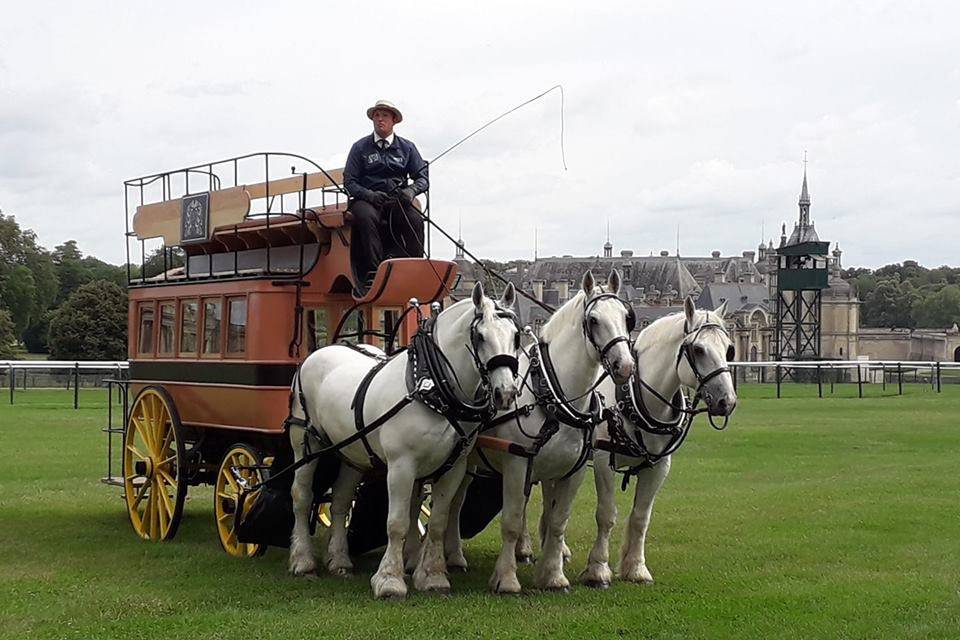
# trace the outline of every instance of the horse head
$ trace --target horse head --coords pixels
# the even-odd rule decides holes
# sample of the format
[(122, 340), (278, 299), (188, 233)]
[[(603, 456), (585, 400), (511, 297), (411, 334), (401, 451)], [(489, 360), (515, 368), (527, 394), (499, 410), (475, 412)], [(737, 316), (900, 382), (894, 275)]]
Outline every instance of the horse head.
[(605, 286), (597, 284), (591, 271), (587, 270), (582, 279), (581, 288), (584, 294), (583, 331), (585, 337), (596, 352), (603, 367), (619, 385), (628, 380), (634, 371), (635, 361), (630, 345), (629, 335), (635, 324), (635, 317), (632, 307), (618, 296), (622, 279), (616, 269), (610, 272)]
[(677, 373), (682, 384), (695, 389), (705, 402), (710, 415), (727, 417), (734, 411), (737, 403), (737, 394), (733, 384), (732, 373), (726, 364), (735, 358), (734, 345), (725, 328), (723, 319), (726, 307), (726, 302), (715, 311), (697, 310), (692, 298), (688, 297), (684, 302), (684, 334), (677, 356)]
[(516, 300), (516, 293), (513, 283), (508, 284), (498, 302), (485, 295), (482, 283), (478, 281), (473, 288), (472, 297), (475, 313), (471, 328), (470, 340), (476, 362), (484, 381), (489, 387), (494, 407), (498, 410), (504, 410), (511, 407), (518, 392), (516, 381), (518, 366), (518, 353), (520, 349), (520, 327), (514, 307)]

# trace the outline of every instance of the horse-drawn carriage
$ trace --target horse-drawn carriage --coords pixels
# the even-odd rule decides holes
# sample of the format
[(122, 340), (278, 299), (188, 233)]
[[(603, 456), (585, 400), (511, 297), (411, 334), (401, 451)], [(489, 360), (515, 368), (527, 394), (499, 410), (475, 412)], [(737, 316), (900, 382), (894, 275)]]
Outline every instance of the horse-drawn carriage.
[[(443, 299), (458, 277), (456, 263), (428, 258), (393, 258), (382, 262), (366, 295), (354, 297), (354, 276), (350, 262), (350, 218), (340, 170), (326, 171), (304, 157), (278, 153), (260, 153), (126, 180), (124, 184), (129, 287), (129, 380), (122, 382), (125, 400), (122, 425), (108, 425), (108, 472), (103, 482), (121, 486), (133, 528), (145, 540), (170, 540), (176, 533), (190, 485), (211, 484), (215, 489), (214, 510), (220, 542), (231, 556), (251, 556), (264, 547), (238, 540), (233, 526), (241, 479), (261, 480), (274, 459), (291, 457), (283, 423), (288, 416), (290, 384), (299, 363), (313, 350), (337, 340), (388, 348), (406, 345), (417, 325), (414, 318), (401, 312), (412, 297), (425, 304)], [(295, 173), (294, 164), (309, 171)]]
[[(248, 558), (271, 544), (290, 547), (290, 569), (296, 576), (317, 570), (309, 534), (329, 502), (328, 568), (337, 575), (351, 572), (350, 554), (388, 545), (371, 585), (379, 598), (405, 595), (404, 565), (415, 560), (414, 583), (419, 590), (448, 590), (447, 567), (467, 567), (459, 541), (479, 531), (502, 509), (502, 547), (490, 585), (496, 592), (519, 592), (514, 555), (525, 556), (523, 519), (531, 486), (540, 482), (545, 496), (536, 584), (543, 589), (562, 589), (570, 585), (563, 573), (564, 529), (590, 456), (604, 461), (596, 474), (604, 528), (612, 526), (612, 475), (616, 469), (638, 477), (633, 516), (643, 525), (629, 532), (622, 569), (628, 579), (647, 580), (642, 547), (653, 497), (667, 473), (669, 457), (683, 441), (696, 413), (728, 416), (737, 402), (726, 362), (734, 356), (721, 314), (698, 311), (688, 298), (681, 313), (658, 320), (633, 341), (634, 309), (619, 296), (621, 277), (614, 269), (604, 283), (587, 270), (578, 290), (523, 347), (512, 283), (496, 301), (477, 283), (470, 298), (442, 308), (457, 276), (456, 263), (429, 258), (429, 235), (424, 257), (390, 258), (381, 263), (366, 294), (357, 296), (350, 256), (350, 216), (338, 171), (327, 172), (303, 157), (286, 154), (256, 154), (126, 181), (127, 241), (140, 245), (140, 267), (129, 267), (129, 370), (123, 426), (109, 428), (107, 483), (121, 485), (133, 529), (144, 539), (167, 540), (175, 536), (189, 485), (212, 484), (218, 537), (229, 555)], [(420, 551), (408, 555), (408, 527), (421, 503), (423, 483), (433, 486), (431, 522)], [(582, 580), (588, 584), (609, 585), (608, 528), (599, 537)], [(246, 500), (262, 489), (259, 505), (283, 504), (278, 531), (256, 531)], [(278, 177), (270, 169), (290, 160), (319, 170)], [(122, 434), (120, 476), (113, 476), (113, 438)], [(689, 406), (683, 401), (682, 385), (696, 390)]]

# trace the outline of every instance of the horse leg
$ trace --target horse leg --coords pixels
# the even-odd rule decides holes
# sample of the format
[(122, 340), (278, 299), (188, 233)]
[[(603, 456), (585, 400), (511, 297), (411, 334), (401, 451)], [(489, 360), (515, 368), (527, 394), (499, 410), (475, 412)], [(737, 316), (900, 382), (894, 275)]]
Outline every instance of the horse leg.
[(524, 507), (521, 531), (520, 537), (517, 544), (516, 551), (516, 559), (519, 564), (532, 564), (534, 557), (532, 539), (529, 533), (528, 525), (527, 510), (529, 499), (528, 497)]
[[(553, 489), (555, 481), (545, 481), (541, 483), (543, 496), (543, 508), (541, 512), (538, 529), (539, 537), (542, 549), (545, 542), (548, 521), (547, 516), (549, 510), (552, 509), (553, 499)], [(572, 554), (564, 539), (562, 543), (562, 557), (564, 562), (569, 562), (572, 556)]]
[(597, 536), (589, 555), (587, 565), (580, 576), (581, 582), (588, 586), (602, 588), (609, 587), (614, 577), (609, 565), (609, 548), (610, 534), (616, 523), (617, 511), (615, 496), (615, 474), (609, 462), (609, 453), (597, 450), (594, 454), (594, 475), (597, 498), (596, 518)]
[(570, 584), (563, 572), (564, 533), (570, 516), (574, 498), (585, 473), (585, 469), (581, 469), (571, 477), (555, 481), (549, 490), (550, 502), (546, 505), (544, 513), (545, 519), (544, 545), (541, 551), (541, 555), (536, 564), (534, 577), (536, 586), (541, 589), (554, 590), (567, 590)]
[(463, 552), (462, 541), (459, 524), (462, 509), (468, 489), (473, 479), (471, 475), (465, 474), (451, 504), (447, 525), (445, 531), (444, 547), (447, 569), (451, 571), (459, 571), (466, 572), (468, 567), (467, 561)]
[(445, 593), (450, 591), (450, 583), (447, 575), (444, 551), (444, 541), (451, 511), (451, 507), (465, 474), (466, 466), (466, 458), (462, 457), (457, 463), (431, 486), (431, 511), (426, 535), (421, 547), (419, 562), (413, 576), (415, 588), (420, 591), (434, 591)]
[(416, 482), (412, 493), (410, 506), (408, 534), (405, 540), (403, 554), (405, 567), (405, 571), (408, 575), (413, 572), (416, 566), (420, 552), (421, 542), (419, 523), (419, 518), (424, 498), (424, 484), (421, 482)]
[(353, 566), (349, 556), (346, 521), (356, 494), (356, 490), (362, 478), (362, 473), (351, 466), (346, 464), (341, 464), (341, 468), (333, 488), (330, 507), (331, 521), (330, 533), (328, 542), (327, 567), (330, 573), (336, 576), (347, 577), (352, 573)]
[(377, 571), (370, 579), (375, 598), (405, 597), (407, 590), (404, 578), (403, 551), (404, 542), (408, 532), (410, 521), (409, 515), (411, 498), (416, 478), (415, 470), (409, 460), (402, 459), (388, 462), (387, 478), (388, 500), (387, 532), (388, 544)]
[(621, 559), (619, 572), (621, 579), (632, 582), (645, 583), (653, 583), (653, 578), (645, 564), (645, 540), (650, 520), (655, 496), (666, 478), (672, 463), (669, 455), (658, 464), (637, 473), (637, 483), (633, 507), (628, 521), (625, 539), (621, 553)]
[[(289, 570), (294, 576), (314, 575), (316, 571), (316, 562), (309, 528), (310, 510), (313, 505), (313, 478), (317, 463), (317, 459), (296, 470), (291, 490), (294, 515), (294, 524), (291, 536), (291, 542), (289, 556)], [(302, 452), (298, 457), (302, 457)]]
[(501, 517), (501, 530), (502, 546), (492, 575), (489, 581), (490, 588), (496, 593), (518, 594), (522, 590), (517, 576), (516, 547), (521, 531), (526, 500), (524, 493), (527, 460), (523, 458), (511, 458), (504, 461), (502, 472), (503, 480), (503, 507)]

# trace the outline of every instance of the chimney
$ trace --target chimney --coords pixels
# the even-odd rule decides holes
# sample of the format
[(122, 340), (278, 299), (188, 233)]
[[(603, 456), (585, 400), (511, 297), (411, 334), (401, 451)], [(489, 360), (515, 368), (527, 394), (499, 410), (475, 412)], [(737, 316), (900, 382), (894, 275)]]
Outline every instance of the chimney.
[(545, 282), (546, 281), (538, 279), (532, 281), (533, 294), (535, 298), (541, 301), (543, 300), (543, 293)]
[(752, 263), (755, 259), (755, 257), (756, 253), (753, 251), (743, 251), (742, 253), (742, 257), (751, 261)]
[(721, 257), (721, 252), (716, 250), (711, 252), (712, 257), (716, 259)]
[(633, 251), (631, 250), (621, 250), (620, 254), (622, 258), (629, 258), (633, 257)]
[(660, 256), (662, 257), (666, 257), (669, 256), (669, 252), (666, 250), (661, 250), (660, 252)]

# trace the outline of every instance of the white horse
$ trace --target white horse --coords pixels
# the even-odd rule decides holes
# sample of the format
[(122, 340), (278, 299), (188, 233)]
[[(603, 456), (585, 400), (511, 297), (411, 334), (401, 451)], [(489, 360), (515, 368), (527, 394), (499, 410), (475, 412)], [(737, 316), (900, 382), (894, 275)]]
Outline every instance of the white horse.
[[(483, 435), (522, 445), (531, 456), (528, 470), (528, 458), (497, 450), (476, 450), (470, 460), (481, 469), (490, 467), (503, 478), (503, 505), (501, 517), (502, 548), (489, 584), (495, 593), (520, 593), (521, 587), (517, 575), (517, 544), (524, 530), (526, 504), (531, 482), (542, 482), (545, 509), (542, 536), (543, 548), (535, 569), (535, 585), (542, 589), (560, 590), (570, 587), (563, 571), (564, 536), (574, 497), (582, 481), (590, 445), (589, 434), (595, 423), (591, 414), (592, 389), (604, 368), (619, 381), (627, 380), (634, 369), (634, 360), (629, 347), (628, 306), (616, 296), (620, 288), (620, 274), (611, 272), (605, 287), (599, 286), (589, 270), (582, 278), (581, 291), (554, 313), (542, 329), (540, 341), (521, 361), (521, 375), (525, 382), (513, 418), (494, 420), (492, 428), (484, 428)], [(466, 568), (456, 526), (448, 529), (447, 559), (451, 567)], [(458, 516), (468, 483), (464, 483), (458, 495), (454, 512)], [(599, 402), (594, 400), (595, 415), (599, 415)]]
[[(580, 580), (587, 585), (602, 588), (610, 585), (613, 575), (608, 562), (610, 534), (616, 522), (615, 468), (636, 476), (635, 496), (621, 552), (619, 575), (622, 580), (645, 583), (654, 581), (645, 560), (645, 542), (655, 496), (670, 470), (672, 454), (685, 438), (693, 417), (680, 394), (681, 386), (693, 388), (704, 402), (709, 416), (729, 417), (738, 402), (731, 374), (725, 363), (734, 358), (733, 345), (723, 325), (724, 305), (716, 311), (697, 311), (691, 298), (686, 298), (683, 312), (658, 319), (641, 332), (634, 345), (637, 362), (635, 380), (618, 388), (605, 381), (600, 391), (622, 428), (618, 437), (610, 431), (610, 421), (597, 430), (597, 439), (622, 443), (615, 453), (596, 449), (594, 453), (594, 473), (598, 503), (596, 513), (598, 533)], [(639, 458), (622, 452), (625, 447), (635, 453), (647, 453)], [(631, 416), (644, 425), (639, 428)]]
[[(410, 402), (406, 380), (410, 350), (391, 358), (370, 380), (365, 396), (357, 398), (357, 390), (378, 361), (354, 349), (339, 345), (327, 346), (311, 354), (300, 367), (299, 380), (306, 406), (305, 411), (294, 380), (292, 416), (309, 422), (330, 443), (335, 445), (358, 433), (353, 403), (362, 402), (363, 423), (368, 426), (387, 414), (389, 418), (363, 441), (354, 441), (338, 451), (344, 461), (333, 489), (331, 533), (328, 548), (328, 569), (343, 576), (352, 570), (346, 539), (346, 520), (355, 492), (364, 472), (381, 460), (386, 466), (388, 496), (387, 547), (378, 569), (370, 580), (375, 597), (405, 597), (403, 549), (409, 526), (414, 485), (446, 466), (447, 470), (432, 480), (432, 509), (427, 537), (421, 548), (413, 585), (419, 590), (449, 591), (443, 549), (444, 531), (451, 501), (463, 478), (474, 426), (453, 421), (426, 406), (420, 393), (443, 388), (455, 395), (453, 404), (463, 408), (473, 403), (476, 390), (490, 399), (482, 408), (500, 409), (512, 406), (517, 390), (515, 382), (518, 346), (518, 324), (509, 309), (515, 304), (515, 289), (509, 284), (498, 303), (484, 295), (482, 283), (476, 283), (471, 299), (457, 302), (436, 316), (431, 333), (420, 344), (432, 348), (443, 372), (443, 380), (424, 379), (417, 384), (418, 400)], [(308, 514), (312, 501), (312, 482), (316, 460), (297, 469), (292, 489), (295, 523), (291, 538), (289, 566), (294, 576), (315, 573), (316, 565), (308, 527)], [(315, 449), (325, 445), (295, 426), (289, 435), (298, 461), (307, 442)]]

